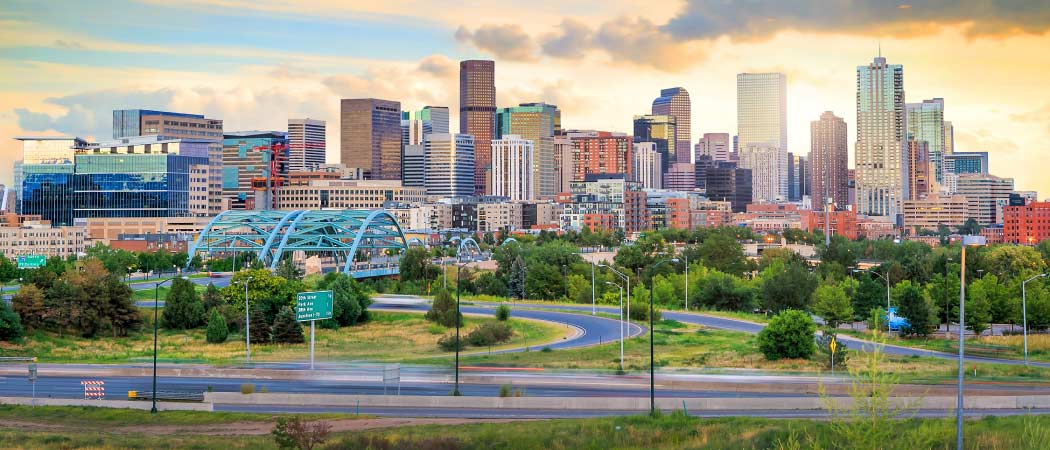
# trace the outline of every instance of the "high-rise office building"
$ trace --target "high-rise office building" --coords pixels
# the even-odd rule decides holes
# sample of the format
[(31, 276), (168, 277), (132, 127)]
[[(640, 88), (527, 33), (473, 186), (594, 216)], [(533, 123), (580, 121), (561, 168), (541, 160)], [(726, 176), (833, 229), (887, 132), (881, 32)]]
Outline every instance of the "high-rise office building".
[(555, 158), (555, 165), (557, 168), (556, 177), (556, 193), (570, 192), (574, 174), (573, 147), (570, 139), (564, 135), (559, 135), (554, 138)]
[(944, 136), (944, 144), (945, 154), (951, 154), (955, 152), (954, 145), (954, 129), (953, 125), (951, 121), (944, 121), (944, 127), (945, 131)]
[(677, 147), (678, 143), (676, 139), (676, 117), (669, 115), (643, 115), (634, 117), (633, 123), (634, 135), (634, 142), (652, 142), (656, 144), (656, 149), (662, 156), (662, 172), (667, 172), (671, 164), (679, 161), (678, 151), (688, 151), (688, 145), (682, 150)]
[(534, 157), (534, 142), (516, 135), (508, 135), (492, 140), (492, 169), (491, 173), (492, 185), (491, 195), (503, 197), (507, 197), (513, 201), (522, 201), (535, 200), (536, 191), (534, 187), (536, 173), (533, 169)]
[(558, 130), (555, 124), (560, 122), (560, 112), (557, 106), (543, 103), (531, 103), (518, 106), (498, 109), (496, 116), (496, 137), (514, 135), (533, 142), (533, 162), (531, 166), (533, 170), (534, 190), (533, 199), (551, 199), (558, 193), (558, 167), (555, 162), (559, 159), (554, 144), (554, 137)]
[(928, 141), (907, 140), (908, 180), (908, 200), (914, 200), (923, 198), (930, 193), (930, 186), (934, 178), (930, 172), (933, 167), (930, 155)]
[(729, 161), (734, 150), (731, 137), (728, 133), (705, 133), (695, 146), (694, 156), (694, 160), (699, 160), (701, 156), (709, 156), (712, 161)]
[(680, 87), (661, 89), (660, 95), (652, 103), (651, 115), (665, 115), (673, 117), (676, 125), (675, 130), (675, 147), (678, 151), (674, 162), (691, 162), (689, 151), (691, 143), (691, 104), (688, 91)]
[(422, 144), (406, 145), (402, 157), (402, 185), (408, 187), (421, 187), (425, 186), (425, 146)]
[(633, 143), (633, 180), (641, 183), (643, 189), (661, 189), (663, 185), (662, 182), (662, 156), (656, 149), (656, 143), (650, 142)]
[(208, 215), (207, 202), (200, 199), (206, 188), (206, 177), (199, 183), (194, 182), (192, 173), (196, 170), (206, 174), (209, 163), (209, 148), (213, 141), (204, 139), (169, 139), (153, 135), (118, 139), (88, 145), (76, 151), (72, 200), (74, 218), (155, 217), (187, 217), (193, 215)]
[(473, 136), (476, 153), (474, 172), (474, 191), (478, 194), (485, 194), (487, 186), (486, 178), (490, 167), (491, 141), (496, 135), (496, 90), (494, 80), (494, 61), (486, 60), (466, 60), (460, 62), (460, 133)]
[(368, 98), (364, 99), (342, 99), (340, 115), (340, 141), (341, 163), (348, 168), (360, 169), (365, 179), (384, 180), (397, 180), (401, 178), (401, 111), (399, 102), (393, 101)]
[(73, 185), (75, 152), (86, 147), (88, 142), (76, 137), (18, 137), (22, 144), (22, 159), (20, 180), (21, 190), (18, 194), (21, 214), (30, 215), (39, 215), (44, 220), (50, 221), (53, 226), (69, 226), (73, 224)]
[(424, 140), (425, 154), (424, 158), (425, 184), (427, 196), (456, 197), (474, 195), (474, 167), (476, 150), (473, 136), (463, 134), (433, 133), (426, 135)]
[(601, 131), (572, 131), (567, 133), (572, 149), (573, 181), (583, 181), (589, 174), (626, 174), (632, 180), (632, 137), (625, 134)]
[(231, 209), (265, 210), (274, 208), (274, 195), (277, 188), (286, 183), (288, 174), (288, 140), (286, 131), (243, 131), (225, 133), (223, 143), (222, 176), (222, 195), (225, 201), (229, 201)]
[(706, 179), (706, 196), (713, 201), (726, 201), (731, 203), (732, 212), (745, 212), (747, 204), (752, 203), (752, 175), (751, 170), (738, 167), (736, 163), (728, 162), (716, 162), (713, 167), (707, 168)]
[[(772, 178), (761, 183), (765, 184), (772, 181), (776, 187), (775, 197), (787, 198), (788, 192), (787, 159), (788, 146), (787, 141), (786, 77), (781, 73), (739, 73), (737, 77), (737, 100), (738, 152), (742, 153), (756, 144), (765, 149), (776, 148), (778, 152), (777, 173), (769, 174)], [(747, 167), (746, 163), (740, 167)]]
[(830, 197), (835, 207), (843, 210), (849, 203), (847, 126), (844, 120), (828, 111), (821, 114), (819, 120), (811, 122), (811, 148), (809, 156), (810, 160), (811, 187), (814, 208), (824, 203)]
[(894, 216), (900, 213), (901, 202), (908, 197), (907, 176), (905, 95), (903, 77), (903, 66), (887, 64), (886, 59), (879, 55), (869, 65), (857, 67), (857, 128), (855, 150), (857, 212), (871, 215)]
[(670, 165), (668, 169), (664, 174), (663, 179), (663, 188), (665, 189), (684, 192), (691, 191), (696, 187), (696, 178), (694, 165), (691, 163), (681, 162), (677, 162)]
[(797, 202), (804, 200), (802, 198), (810, 195), (809, 159), (804, 156), (798, 155), (788, 152), (788, 170), (789, 186), (788, 201)]
[(958, 176), (958, 186), (957, 193), (967, 198), (974, 218), (980, 225), (985, 226), (1003, 223), (1003, 208), (1009, 205), (1009, 198), (1014, 189), (1014, 180), (1010, 178), (1002, 178), (991, 175), (979, 174), (964, 174)]
[(750, 169), (752, 176), (752, 199), (757, 202), (770, 202), (787, 200), (787, 194), (780, 182), (781, 174), (787, 175), (786, 157), (781, 157), (782, 151), (774, 143), (751, 143), (747, 147), (741, 148), (739, 158), (739, 166), (744, 169)]
[[(905, 103), (906, 113), (907, 139), (927, 143), (931, 174), (930, 181), (943, 182), (943, 155), (948, 153), (945, 146), (944, 102), (941, 97), (928, 100), (924, 100), (920, 103)], [(915, 194), (911, 194), (910, 198), (916, 198)]]
[(307, 118), (305, 119), (288, 119), (289, 158), (288, 165), (290, 171), (313, 171), (325, 163), (326, 139), (326, 121)]
[(221, 177), (222, 163), (223, 120), (207, 118), (203, 115), (141, 109), (113, 110), (112, 136), (114, 139), (135, 137), (146, 135), (155, 135), (162, 139), (188, 139), (207, 140), (212, 143), (209, 147), (209, 158), (207, 195), (208, 213), (214, 215), (222, 212), (222, 181)]
[(437, 133), (450, 133), (449, 123), (450, 117), (449, 108), (444, 106), (425, 106), (419, 111), (412, 113), (412, 117), (404, 117), (407, 119), (413, 119), (430, 122), (432, 132)]
[(946, 155), (945, 162), (946, 172), (959, 175), (966, 174), (983, 174), (987, 175), (989, 172), (989, 156), (988, 152), (957, 152)]

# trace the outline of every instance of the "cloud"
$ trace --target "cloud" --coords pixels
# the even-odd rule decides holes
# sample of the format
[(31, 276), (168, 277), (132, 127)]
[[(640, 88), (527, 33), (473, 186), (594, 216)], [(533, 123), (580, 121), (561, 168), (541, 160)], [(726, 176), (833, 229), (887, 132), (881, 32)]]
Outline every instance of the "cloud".
[(112, 124), (112, 110), (129, 108), (160, 109), (169, 107), (174, 91), (170, 89), (151, 91), (108, 89), (60, 97), (55, 97), (44, 100), (45, 104), (61, 107), (65, 112), (56, 116), (20, 108), (14, 109), (19, 127), (26, 131), (38, 132), (55, 131), (65, 134), (81, 136), (94, 136), (104, 138), (111, 136)]
[(621, 17), (604, 23), (598, 30), (594, 38), (595, 46), (607, 52), (614, 62), (629, 62), (653, 67), (664, 71), (675, 72), (686, 69), (704, 58), (704, 52), (694, 44), (677, 40), (672, 36), (662, 31), (647, 19), (633, 19)]
[(552, 57), (577, 59), (583, 57), (586, 50), (592, 45), (593, 33), (592, 29), (583, 22), (570, 18), (562, 21), (556, 32), (548, 34), (541, 38), (541, 46), (543, 53)]
[(1040, 124), (1046, 126), (1046, 130), (1050, 135), (1050, 103), (1046, 103), (1040, 108), (1022, 113), (1010, 115), (1011, 120), (1022, 122), (1033, 123)]
[(489, 53), (498, 58), (515, 61), (532, 61), (536, 60), (534, 44), (531, 37), (526, 33), (520, 25), (483, 25), (472, 32), (464, 26), (460, 26), (455, 33), (455, 37), (458, 41), (469, 43), (478, 48)]
[(1004, 155), (1011, 155), (1020, 152), (1020, 146), (1011, 139), (996, 135), (983, 128), (978, 128), (972, 132), (962, 131), (956, 128), (955, 133), (955, 152), (980, 151), (986, 151), (993, 154)]
[(445, 78), (453, 76), (457, 73), (458, 66), (457, 62), (450, 59), (442, 55), (433, 55), (425, 57), (419, 64), (417, 69), (438, 78)]
[(689, 0), (684, 8), (662, 28), (679, 39), (713, 39), (723, 36), (739, 39), (764, 39), (786, 30), (825, 32), (865, 33), (882, 29), (907, 29), (916, 34), (932, 33), (938, 31), (929, 25), (966, 25), (968, 34), (974, 37), (985, 36), (998, 36), (1021, 33), (1043, 34), (1050, 29), (1050, 6), (1045, 2), (1025, 0), (933, 0), (917, 1), (907, 4), (884, 0), (799, 0), (793, 1), (769, 0), (727, 1), (721, 0)]

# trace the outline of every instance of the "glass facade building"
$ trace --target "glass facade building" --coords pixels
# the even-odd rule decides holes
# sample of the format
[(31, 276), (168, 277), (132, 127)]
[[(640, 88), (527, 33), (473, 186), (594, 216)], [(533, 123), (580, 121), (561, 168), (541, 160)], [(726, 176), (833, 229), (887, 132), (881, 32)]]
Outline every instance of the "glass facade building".
[(230, 201), (231, 209), (269, 209), (273, 207), (276, 188), (287, 183), (289, 150), (287, 133), (278, 131), (245, 131), (228, 133), (224, 136), (222, 155), (222, 196)]
[[(683, 150), (678, 148), (676, 139), (677, 133), (676, 117), (669, 115), (644, 115), (633, 117), (634, 143), (651, 142), (656, 144), (656, 149), (662, 156), (661, 174), (666, 174), (671, 164), (681, 162), (678, 153)], [(688, 152), (688, 144), (685, 151)]]
[(559, 130), (560, 122), (560, 111), (557, 106), (543, 103), (529, 103), (497, 110), (497, 139), (513, 135), (533, 142), (532, 162), (533, 180), (531, 184), (533, 188), (532, 199), (551, 199), (557, 194), (558, 186), (557, 156), (553, 138)]
[(75, 137), (25, 137), (17, 139), (22, 142), (23, 154), (18, 183), (19, 210), (21, 214), (38, 215), (44, 220), (49, 220), (54, 226), (67, 226), (73, 224), (73, 188), (74, 158), (77, 150), (86, 146), (86, 141)]
[(668, 115), (673, 117), (676, 124), (675, 133), (676, 147), (679, 151), (677, 155), (677, 162), (692, 162), (689, 150), (691, 143), (691, 104), (688, 91), (680, 87), (661, 89), (660, 95), (652, 103), (652, 115)]
[(856, 203), (858, 213), (886, 216), (895, 216), (901, 212), (902, 203), (908, 196), (907, 138), (903, 66), (887, 64), (887, 60), (880, 55), (870, 64), (857, 67), (857, 85), (856, 108), (857, 113), (855, 155), (856, 179)]

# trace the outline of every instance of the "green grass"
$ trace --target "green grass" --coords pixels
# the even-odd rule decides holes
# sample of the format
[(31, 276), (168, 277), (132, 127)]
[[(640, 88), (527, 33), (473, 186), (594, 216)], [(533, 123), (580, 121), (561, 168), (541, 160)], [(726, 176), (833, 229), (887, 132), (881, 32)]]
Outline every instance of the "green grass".
[[(159, 287), (155, 293), (155, 288), (151, 287), (142, 289), (133, 290), (132, 301), (153, 301), (157, 294), (162, 302), (167, 296), (171, 289), (170, 283)], [(199, 295), (206, 291), (206, 286), (202, 286), (194, 284), (194, 288)]]
[[(831, 423), (820, 420), (786, 419), (767, 419), (740, 417), (701, 419), (673, 413), (656, 417), (638, 416), (447, 425), (420, 425), (333, 433), (321, 448), (342, 449), (367, 448), (361, 444), (369, 440), (391, 444), (374, 448), (472, 450), (481, 449), (522, 450), (688, 449), (853, 448), (854, 444), (836, 433)], [(205, 435), (194, 433), (194, 429), (151, 429), (147, 432), (136, 432), (134, 427), (113, 429), (119, 423), (111, 420), (96, 420), (88, 412), (84, 419), (73, 423), (56, 423), (64, 417), (17, 417), (22, 423), (11, 426), (0, 420), (0, 447), (15, 444), (17, 448), (36, 449), (91, 447), (101, 449), (132, 448), (196, 448), (203, 449), (276, 448), (269, 435)], [(965, 429), (967, 448), (1028, 450), (1043, 448), (1050, 437), (1050, 416), (990, 417), (967, 421)], [(883, 449), (950, 448), (954, 443), (955, 421), (950, 419), (909, 419), (891, 422), (893, 439), (877, 444)], [(164, 422), (171, 412), (164, 412), (145, 422), (146, 411), (105, 413), (128, 417), (131, 425), (218, 423), (230, 417), (227, 413), (187, 413), (175, 422)], [(273, 421), (269, 415), (238, 414), (236, 421)], [(57, 428), (28, 429), (21, 427), (27, 421)], [(228, 434), (236, 433), (237, 427), (231, 426)]]
[[(453, 331), (426, 321), (420, 313), (396, 312), (374, 312), (370, 322), (337, 330), (316, 328), (316, 359), (320, 361), (400, 361), (411, 358), (420, 358), (434, 364), (433, 359), (453, 355), (438, 348), (436, 340)], [(41, 363), (121, 363), (143, 361), (152, 358), (153, 344), (151, 329), (145, 329), (126, 337), (99, 336), (89, 339), (39, 331), (32, 333), (16, 344), (0, 342), (0, 356), (38, 356)], [(236, 364), (244, 359), (244, 334), (232, 333), (223, 344), (206, 344), (204, 328), (190, 330), (160, 330), (158, 359), (165, 362), (187, 363)], [(510, 343), (492, 347), (493, 350), (523, 345), (526, 340), (532, 345), (556, 341), (567, 334), (569, 328), (559, 325), (512, 318), (509, 323), (515, 332)], [(263, 344), (252, 342), (252, 356), (255, 361), (302, 361), (308, 358), (309, 344)], [(462, 328), (464, 334), (483, 322), (495, 321), (493, 317), (467, 315)], [(146, 307), (147, 321), (152, 321), (152, 309)], [(468, 348), (467, 352), (484, 351), (489, 348)]]
[[(65, 425), (91, 427), (122, 425), (195, 425), (255, 421), (269, 421), (273, 419), (273, 415), (251, 413), (226, 412), (178, 411), (165, 411), (159, 414), (151, 414), (145, 410), (93, 407), (59, 406), (35, 407), (12, 405), (0, 405), (0, 421), (11, 420), (47, 423), (59, 423)], [(335, 414), (308, 414), (303, 416), (318, 420), (335, 418), (358, 417)]]
[[(965, 350), (967, 355), (994, 358), (1002, 358), (1022, 360), (1024, 356), (1023, 336), (1019, 335), (1007, 336), (983, 336), (979, 338), (970, 337), (966, 339)], [(891, 333), (887, 338), (887, 343), (900, 346), (918, 348), (949, 353), (958, 353), (958, 338), (945, 339), (941, 337), (917, 338), (903, 338)], [(1029, 361), (1050, 362), (1050, 334), (1043, 333), (1033, 334), (1028, 335), (1029, 347)], [(840, 329), (839, 333), (870, 340), (871, 334), (865, 331)]]

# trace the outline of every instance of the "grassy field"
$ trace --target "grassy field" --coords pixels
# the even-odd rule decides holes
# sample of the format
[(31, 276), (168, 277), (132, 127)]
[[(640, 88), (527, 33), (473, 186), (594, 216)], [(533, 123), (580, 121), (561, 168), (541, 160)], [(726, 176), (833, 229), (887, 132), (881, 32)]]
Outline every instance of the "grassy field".
[[(437, 340), (452, 331), (427, 321), (418, 313), (373, 312), (373, 320), (362, 325), (334, 330), (316, 328), (316, 358), (320, 361), (398, 361), (411, 358), (431, 359), (451, 355), (437, 348)], [(151, 333), (143, 331), (124, 338), (101, 337), (86, 339), (41, 332), (37, 332), (27, 337), (22, 344), (0, 343), (0, 356), (38, 356), (43, 363), (67, 362), (84, 363), (114, 363), (144, 361), (152, 357), (153, 345)], [(190, 362), (220, 364), (238, 363), (242, 361), (244, 349), (243, 334), (232, 334), (224, 344), (207, 344), (204, 337), (204, 328), (184, 331), (160, 330), (158, 358), (165, 362)], [(511, 318), (509, 323), (516, 332), (510, 343), (493, 349), (520, 346), (526, 338), (531, 345), (557, 341), (569, 331), (564, 326)], [(308, 344), (252, 344), (253, 361), (302, 361), (308, 357)], [(496, 320), (490, 317), (466, 316), (463, 330), (464, 334), (482, 322)], [(484, 351), (489, 349), (468, 348), (468, 351)], [(308, 327), (304, 327), (304, 333), (308, 333)]]
[[(967, 355), (1000, 358), (1024, 359), (1023, 335), (1009, 335), (1007, 336), (984, 336), (977, 338), (967, 338), (965, 348)], [(957, 335), (954, 339), (934, 338), (925, 339), (903, 338), (895, 336), (888, 336), (888, 343), (896, 345), (953, 353), (958, 351)], [(1050, 362), (1050, 334), (1028, 334), (1029, 361), (1037, 361)], [(840, 332), (865, 339), (870, 338), (871, 334), (865, 331), (840, 330)]]
[[(856, 449), (856, 443), (836, 430), (833, 423), (812, 420), (741, 418), (698, 419), (675, 413), (657, 417), (633, 416), (564, 420), (549, 420), (451, 425), (443, 424), (385, 427), (379, 421), (373, 426), (353, 426), (367, 421), (344, 416), (310, 416), (310, 420), (326, 420), (335, 430), (318, 449), (361, 449), (365, 448), (466, 450), (483, 449), (519, 450), (618, 449)], [(146, 411), (115, 410), (97, 414), (80, 408), (48, 408), (2, 407), (0, 413), (0, 447), (32, 449), (72, 448), (193, 448), (204, 449), (277, 448), (265, 431), (275, 419), (269, 415), (214, 413), (203, 412), (176, 414), (164, 412), (151, 419)], [(965, 428), (967, 449), (1042, 449), (1050, 437), (1050, 416), (1016, 416), (1003, 418), (991, 417), (968, 421)], [(954, 421), (950, 419), (906, 419), (887, 424), (891, 438), (879, 443), (878, 449), (952, 448), (954, 444)], [(61, 421), (74, 416), (74, 422)], [(413, 423), (410, 418), (400, 423)]]

